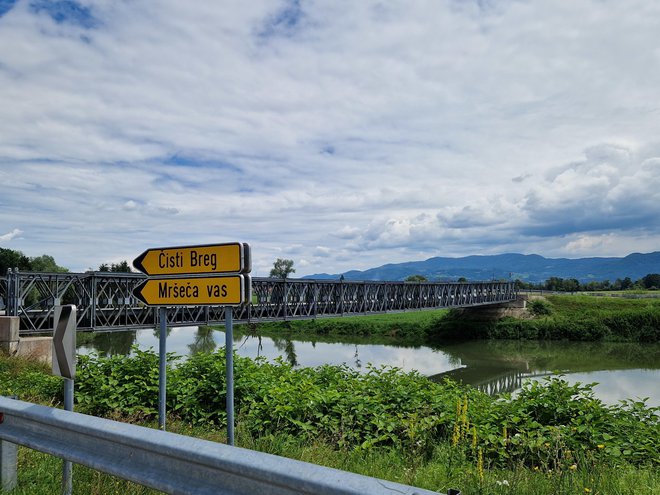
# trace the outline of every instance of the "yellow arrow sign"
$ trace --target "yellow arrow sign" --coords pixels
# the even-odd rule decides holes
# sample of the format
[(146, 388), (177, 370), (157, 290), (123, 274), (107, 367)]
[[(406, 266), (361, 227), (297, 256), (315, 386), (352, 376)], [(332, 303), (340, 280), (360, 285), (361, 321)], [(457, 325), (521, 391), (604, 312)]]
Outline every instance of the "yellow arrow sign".
[(245, 288), (244, 276), (240, 275), (222, 276), (198, 278), (194, 277), (186, 278), (173, 278), (149, 279), (143, 282), (133, 290), (133, 295), (141, 301), (150, 306), (212, 305), (239, 305), (246, 301), (247, 295)]
[(249, 245), (240, 243), (221, 244), (177, 247), (157, 248), (149, 249), (144, 252), (133, 261), (133, 266), (140, 271), (148, 275), (176, 275), (230, 273), (246, 273), (250, 272)]

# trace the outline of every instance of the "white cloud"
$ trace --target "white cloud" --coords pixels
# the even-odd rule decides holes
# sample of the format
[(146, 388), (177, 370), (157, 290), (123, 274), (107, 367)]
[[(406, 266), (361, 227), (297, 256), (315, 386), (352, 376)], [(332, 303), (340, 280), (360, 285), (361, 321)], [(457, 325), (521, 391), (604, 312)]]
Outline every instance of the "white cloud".
[(656, 48), (660, 6), (655, 2), (478, 2), (432, 1), (275, 3), (261, 0), (248, 3), (233, 0), (193, 5), (172, 0), (120, 2), (85, 0), (95, 24), (55, 22), (43, 11), (37, 15), (22, 1), (0, 18), (0, 183), (0, 232), (19, 224), (27, 233), (11, 242), (30, 256), (46, 251), (71, 269), (84, 269), (108, 260), (130, 259), (149, 246), (234, 240), (252, 242), (255, 271), (267, 272), (275, 256), (295, 258), (301, 273), (342, 270), (436, 255), (465, 255), (516, 250), (551, 255), (626, 254), (631, 245), (658, 246), (660, 55)]
[(6, 242), (11, 240), (21, 235), (24, 232), (21, 230), (16, 228), (11, 231), (6, 233), (7, 234), (0, 235), (0, 241)]

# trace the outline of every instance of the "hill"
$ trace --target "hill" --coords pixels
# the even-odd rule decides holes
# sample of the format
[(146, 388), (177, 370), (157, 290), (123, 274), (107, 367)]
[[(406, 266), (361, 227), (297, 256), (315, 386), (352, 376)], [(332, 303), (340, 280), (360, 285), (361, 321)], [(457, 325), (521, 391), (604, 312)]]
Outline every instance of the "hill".
[(582, 282), (622, 279), (626, 277), (636, 280), (650, 273), (660, 273), (660, 251), (646, 254), (634, 253), (621, 258), (613, 257), (597, 257), (573, 259), (563, 258), (546, 258), (537, 254), (527, 255), (513, 253), (483, 256), (470, 256), (458, 258), (435, 257), (422, 261), (415, 261), (386, 265), (361, 271), (354, 270), (339, 274), (316, 274), (303, 277), (309, 279), (336, 279), (343, 275), (346, 280), (402, 280), (411, 275), (421, 274), (430, 280), (455, 280), (464, 276), (467, 280), (518, 279), (527, 282), (541, 283), (551, 277), (574, 278)]

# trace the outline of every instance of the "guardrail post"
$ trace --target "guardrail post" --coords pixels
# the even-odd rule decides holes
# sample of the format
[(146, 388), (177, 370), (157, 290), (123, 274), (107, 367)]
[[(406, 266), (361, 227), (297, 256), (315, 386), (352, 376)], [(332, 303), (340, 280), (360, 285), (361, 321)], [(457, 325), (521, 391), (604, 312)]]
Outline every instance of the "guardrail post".
[[(17, 445), (0, 439), (0, 488), (4, 491), (9, 491), (13, 489), (17, 486)], [(3, 416), (0, 412), (0, 422), (2, 422)]]
[[(16, 444), (0, 439), (0, 490), (9, 491), (13, 490), (17, 485), (17, 455), (18, 447)], [(4, 420), (4, 414), (0, 411), (0, 425)], [(16, 399), (16, 396), (9, 396), (10, 399)]]

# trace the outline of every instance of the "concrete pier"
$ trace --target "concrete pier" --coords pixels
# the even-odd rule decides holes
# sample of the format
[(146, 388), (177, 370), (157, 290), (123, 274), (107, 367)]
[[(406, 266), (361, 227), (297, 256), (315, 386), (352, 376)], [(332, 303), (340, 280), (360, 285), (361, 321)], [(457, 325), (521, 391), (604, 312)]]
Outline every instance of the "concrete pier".
[(0, 316), (0, 352), (10, 356), (16, 356), (31, 360), (40, 361), (49, 364), (52, 362), (52, 337), (19, 337), (20, 318), (16, 316)]
[(19, 336), (20, 318), (13, 316), (0, 316), (0, 350), (5, 353), (11, 356), (15, 355), (17, 353), (19, 345)]

